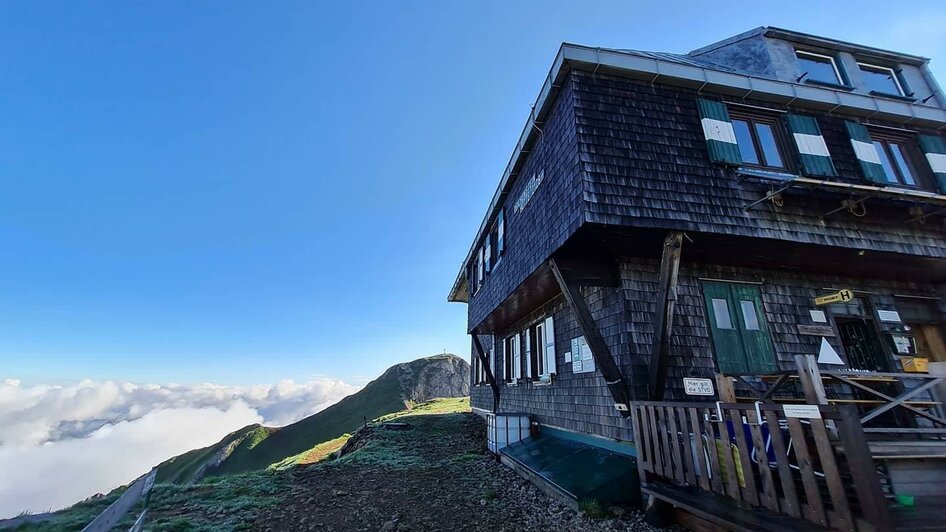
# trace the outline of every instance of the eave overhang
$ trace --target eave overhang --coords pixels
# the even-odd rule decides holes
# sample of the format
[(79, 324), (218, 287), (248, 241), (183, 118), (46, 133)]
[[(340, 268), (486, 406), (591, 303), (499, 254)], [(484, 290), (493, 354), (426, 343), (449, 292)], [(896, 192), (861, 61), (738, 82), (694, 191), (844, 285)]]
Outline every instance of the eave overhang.
[(448, 297), (449, 302), (469, 302), (465, 272), (478, 244), (481, 240), (488, 221), (495, 215), (536, 137), (566, 74), (572, 69), (616, 75), (650, 82), (683, 87), (740, 98), (746, 98), (829, 113), (837, 112), (865, 119), (878, 119), (902, 125), (917, 126), (940, 132), (946, 130), (946, 110), (934, 106), (857, 94), (809, 85), (782, 81), (655, 58), (651, 55), (630, 50), (618, 50), (563, 43), (555, 59), (521, 133), (512, 155)]

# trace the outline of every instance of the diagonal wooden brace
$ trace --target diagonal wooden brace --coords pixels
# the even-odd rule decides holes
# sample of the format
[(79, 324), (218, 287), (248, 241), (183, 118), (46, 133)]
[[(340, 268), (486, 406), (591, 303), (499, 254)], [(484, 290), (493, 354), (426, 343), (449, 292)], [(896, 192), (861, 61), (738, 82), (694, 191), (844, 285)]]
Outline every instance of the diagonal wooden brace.
[(549, 258), (549, 265), (570, 309), (575, 317), (581, 331), (591, 351), (597, 367), (605, 381), (614, 402), (615, 407), (624, 418), (630, 416), (628, 389), (623, 376), (613, 358), (608, 347), (599, 330), (580, 290), (579, 285), (570, 278), (566, 269), (554, 258)]
[(487, 359), (485, 351), (479, 339), (478, 335), (474, 332), (471, 336), (473, 340), (474, 349), (476, 355), (479, 359), (484, 371), (488, 383), (492, 390), (493, 396), (493, 412), (498, 413), (500, 401), (500, 390), (492, 370), (492, 366)]
[(668, 234), (665, 239), (662, 253), (660, 270), (658, 280), (658, 292), (654, 314), (654, 337), (649, 368), (649, 384), (648, 388), (650, 400), (659, 401), (663, 399), (669, 355), (669, 347), (672, 330), (675, 303), (677, 298), (677, 283), (683, 237), (683, 232), (676, 231)]

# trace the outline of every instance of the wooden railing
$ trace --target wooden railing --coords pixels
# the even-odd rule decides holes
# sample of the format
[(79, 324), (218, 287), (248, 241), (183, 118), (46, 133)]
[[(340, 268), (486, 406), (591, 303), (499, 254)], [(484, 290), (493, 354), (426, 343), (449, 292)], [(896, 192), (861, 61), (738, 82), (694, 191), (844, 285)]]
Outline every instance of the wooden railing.
[(632, 418), (638, 450), (638, 464), (643, 485), (670, 483), (733, 499), (744, 506), (759, 507), (838, 530), (888, 530), (890, 526), (889, 512), (856, 410), (850, 405), (806, 405), (794, 408), (771, 404), (636, 402), (632, 404)]

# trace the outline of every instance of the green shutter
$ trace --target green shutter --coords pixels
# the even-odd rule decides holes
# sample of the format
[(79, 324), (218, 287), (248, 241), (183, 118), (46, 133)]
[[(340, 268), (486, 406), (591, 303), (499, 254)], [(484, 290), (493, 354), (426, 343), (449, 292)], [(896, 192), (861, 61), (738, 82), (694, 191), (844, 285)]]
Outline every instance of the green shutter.
[(706, 141), (711, 161), (731, 165), (740, 165), (742, 161), (732, 125), (726, 106), (721, 102), (698, 97), (697, 103), (701, 119), (701, 123)]
[(872, 184), (885, 185), (887, 181), (885, 172), (881, 162), (880, 157), (874, 144), (866, 127), (859, 123), (851, 121), (845, 121), (845, 127), (849, 135), (852, 146), (860, 167), (863, 177)]
[(786, 119), (787, 125), (794, 138), (802, 168), (803, 173), (812, 176), (837, 176), (836, 172), (826, 145), (817, 123), (813, 117), (794, 114), (787, 114)]
[(940, 192), (946, 194), (946, 142), (942, 137), (933, 135), (919, 135), (919, 142), (934, 175)]
[[(732, 284), (731, 288), (735, 309), (740, 321), (738, 325), (746, 351), (746, 357), (750, 373), (755, 374), (775, 373), (778, 369), (772, 344), (767, 327), (760, 290), (756, 285)], [(746, 317), (747, 312), (755, 315)]]
[[(703, 286), (703, 290), (707, 315), (707, 320), (710, 331), (719, 372), (729, 374), (747, 374), (749, 369), (745, 355), (745, 348), (736, 325), (736, 317), (733, 312), (733, 304), (729, 286), (723, 283), (705, 282)], [(713, 300), (719, 300), (725, 303), (718, 310), (727, 314), (719, 316)]]

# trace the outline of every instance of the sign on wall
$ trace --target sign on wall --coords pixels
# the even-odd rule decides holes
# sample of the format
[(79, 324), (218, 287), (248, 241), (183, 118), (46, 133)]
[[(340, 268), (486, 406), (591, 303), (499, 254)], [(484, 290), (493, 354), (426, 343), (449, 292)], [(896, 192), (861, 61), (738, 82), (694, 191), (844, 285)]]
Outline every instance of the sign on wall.
[(516, 213), (520, 213), (531, 199), (538, 187), (544, 179), (544, 169), (535, 174), (534, 174), (527, 183), (514, 204), (514, 209)]
[(848, 289), (843, 289), (833, 294), (823, 296), (815, 298), (815, 304), (819, 306), (826, 305), (834, 303), (851, 301), (854, 298), (852, 290)]
[(572, 369), (573, 373), (583, 373), (595, 371), (595, 362), (591, 350), (583, 336), (579, 336), (571, 339), (571, 355)]
[(686, 395), (703, 396), (710, 396), (714, 395), (714, 390), (712, 380), (705, 378), (685, 378), (683, 379)]
[(787, 418), (820, 419), (822, 417), (818, 405), (784, 405), (783, 408), (784, 413)]
[(901, 318), (899, 314), (896, 310), (877, 310), (878, 317), (881, 322), (894, 323), (901, 323)]

